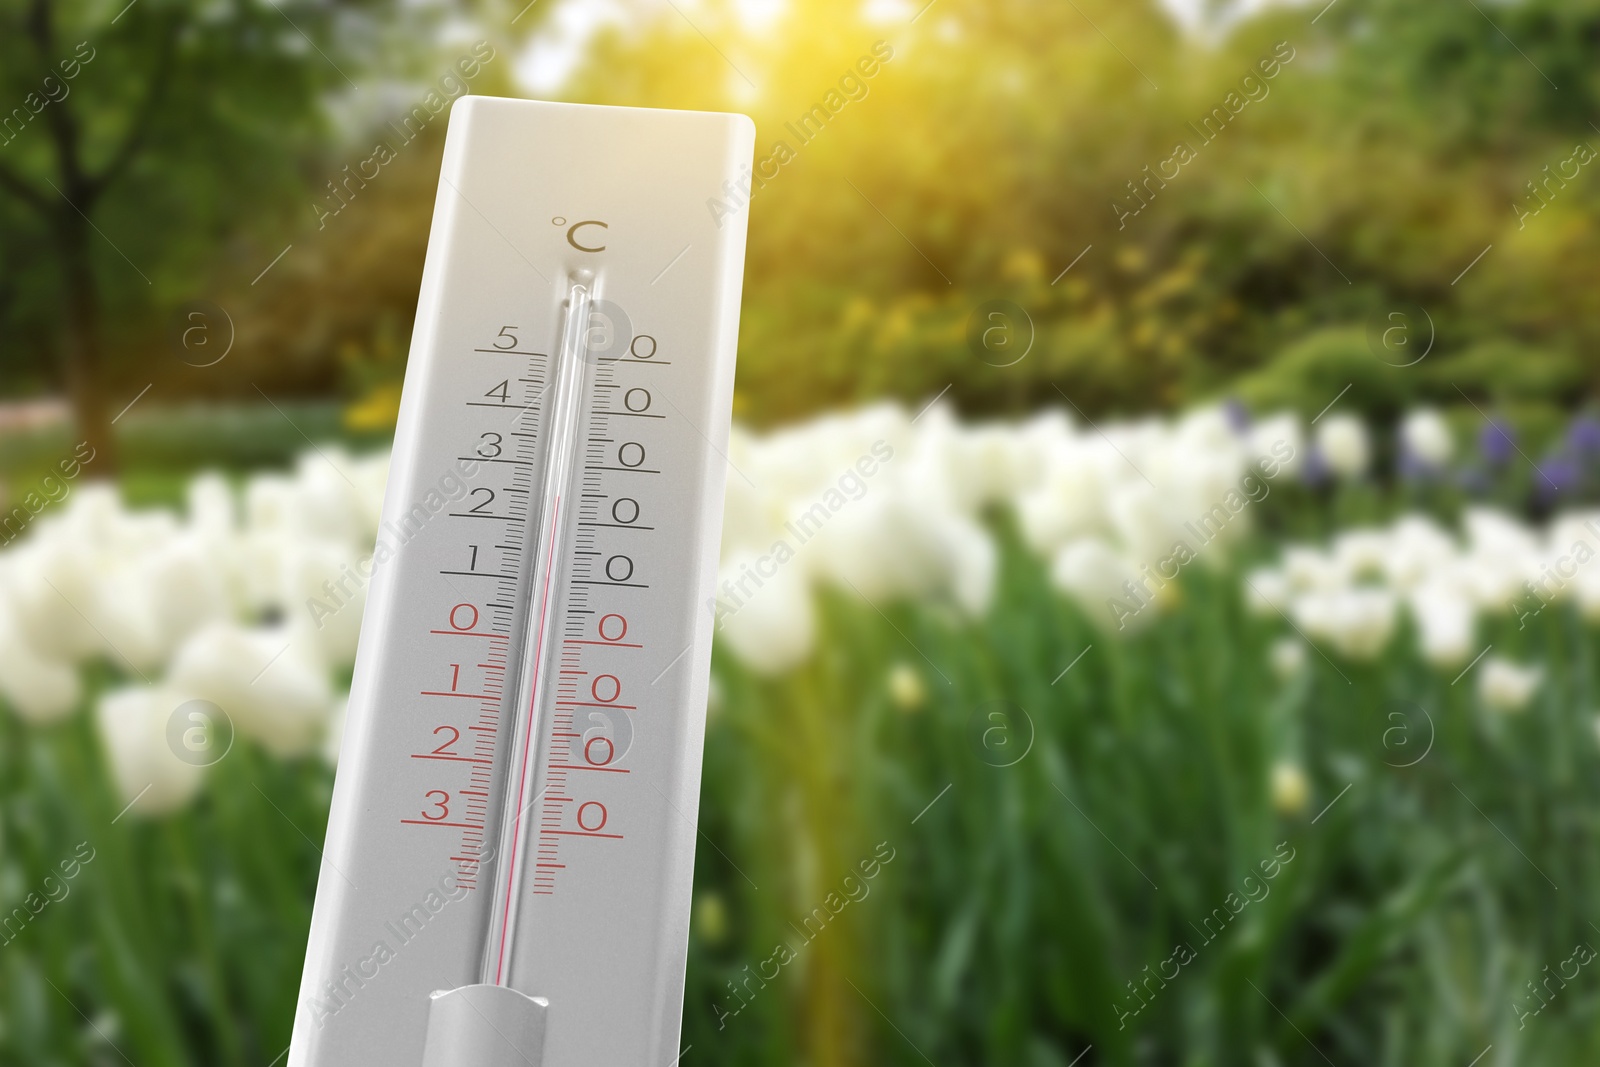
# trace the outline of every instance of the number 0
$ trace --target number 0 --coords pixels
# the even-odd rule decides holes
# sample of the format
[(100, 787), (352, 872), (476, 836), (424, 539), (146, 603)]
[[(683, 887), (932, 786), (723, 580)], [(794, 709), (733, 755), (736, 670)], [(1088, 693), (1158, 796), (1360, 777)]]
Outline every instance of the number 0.
[(579, 806), (576, 815), (577, 822), (581, 829), (592, 833), (603, 829), (607, 821), (607, 810), (600, 802), (590, 801)]

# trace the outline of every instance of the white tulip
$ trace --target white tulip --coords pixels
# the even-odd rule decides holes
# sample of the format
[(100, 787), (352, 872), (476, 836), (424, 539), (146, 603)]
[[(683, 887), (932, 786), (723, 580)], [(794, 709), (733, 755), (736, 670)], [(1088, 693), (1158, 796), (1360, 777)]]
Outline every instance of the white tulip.
[(1283, 571), (1290, 586), (1297, 590), (1326, 591), (1344, 588), (1351, 580), (1352, 576), (1334, 557), (1317, 549), (1304, 546), (1290, 546), (1283, 552)]
[(1392, 552), (1392, 536), (1386, 531), (1367, 528), (1347, 531), (1336, 536), (1333, 543), (1333, 558), (1340, 573), (1347, 576), (1347, 580), (1356, 580), (1381, 575)]
[(353, 459), (344, 469), (355, 486), (355, 509), (360, 520), (361, 544), (374, 539), (380, 525), (390, 463), (390, 453), (378, 451)]
[(69, 536), (88, 544), (103, 545), (111, 542), (119, 529), (125, 526), (127, 519), (118, 488), (108, 483), (97, 481), (79, 484), (67, 501), (65, 510), (60, 517), (60, 525), (69, 531)]
[(1286, 680), (1298, 674), (1304, 667), (1307, 658), (1305, 643), (1295, 638), (1281, 638), (1272, 645), (1269, 658), (1274, 672), (1280, 680)]
[(1164, 508), (1166, 500), (1156, 488), (1142, 480), (1124, 482), (1112, 490), (1106, 505), (1113, 529), (1126, 555), (1135, 560), (1154, 562), (1168, 554), (1179, 534), (1179, 528), (1168, 517)]
[(986, 530), (979, 524), (962, 516), (950, 516), (942, 529), (942, 546), (948, 565), (950, 595), (960, 609), (971, 619), (984, 615), (992, 603), (998, 566), (998, 550)]
[[(738, 470), (729, 469), (725, 483), (723, 523), (721, 538), (721, 558), (725, 558), (742, 549), (764, 550), (781, 536), (783, 521), (789, 517), (783, 514), (783, 503), (759, 487), (761, 483), (745, 480)], [(747, 460), (740, 466), (751, 466)]]
[(1290, 605), (1293, 593), (1289, 579), (1282, 571), (1268, 568), (1253, 570), (1246, 578), (1246, 602), (1252, 613), (1259, 616), (1276, 616)]
[(1397, 600), (1391, 591), (1373, 588), (1352, 588), (1303, 594), (1294, 601), (1291, 612), (1296, 623), (1312, 638), (1326, 638), (1342, 654), (1352, 659), (1372, 659), (1386, 647), (1393, 635), (1397, 620)]
[(76, 663), (107, 651), (103, 637), (96, 632), (88, 617), (100, 598), (96, 583), (98, 553), (88, 556), (66, 536), (55, 536), (63, 528), (41, 521), (33, 539), (11, 556), (7, 585), (16, 618), (25, 620), (29, 643), (47, 656)]
[(1281, 814), (1291, 817), (1303, 813), (1310, 799), (1310, 784), (1300, 764), (1281, 760), (1271, 768), (1270, 790), (1273, 806)]
[(224, 710), (240, 733), (257, 741), (277, 756), (296, 756), (311, 750), (321, 738), (334, 707), (327, 667), (317, 656), (311, 639), (302, 629), (285, 626), (246, 629), (229, 622), (212, 623), (189, 638), (178, 652), (169, 669), (166, 685), (187, 697), (208, 700)]
[(123, 803), (134, 805), (128, 810), (131, 817), (147, 817), (174, 811), (188, 802), (200, 788), (204, 773), (203, 767), (179, 758), (170, 745), (169, 727), (173, 714), (187, 701), (184, 696), (167, 688), (138, 685), (105, 692), (96, 705), (96, 722), (115, 785)]
[(71, 714), (83, 696), (77, 671), (70, 664), (43, 656), (28, 644), (21, 627), (0, 604), (0, 694), (23, 719), (40, 724), (58, 721)]
[(207, 535), (186, 532), (176, 536), (155, 550), (144, 555), (139, 569), (163, 657), (169, 657), (189, 634), (208, 622), (233, 616), (238, 608), (233, 587), (233, 563), (231, 547), (222, 533)]
[(1463, 523), (1468, 546), (1464, 556), (1465, 564), (1460, 573), (1467, 589), (1481, 607), (1488, 611), (1505, 612), (1512, 602), (1526, 594), (1526, 583), (1536, 581), (1541, 577), (1544, 549), (1540, 538), (1529, 528), (1514, 518), (1488, 508), (1470, 508), (1465, 514)]
[(285, 588), (283, 578), (289, 560), (294, 557), (303, 538), (282, 528), (267, 526), (250, 529), (238, 538), (233, 547), (235, 567), (234, 572), (238, 598), (247, 612), (259, 613), (271, 610), (287, 613), (289, 607), (282, 599)]
[(100, 578), (98, 594), (89, 609), (93, 614), (94, 627), (106, 648), (106, 657), (122, 671), (143, 673), (156, 671), (173, 650), (162, 640), (162, 631), (154, 607), (156, 592), (141, 559), (133, 559)]
[(1097, 532), (1105, 522), (1110, 488), (1117, 483), (1104, 481), (1100, 465), (1089, 451), (1075, 443), (1061, 442), (1048, 454), (1045, 473), (1038, 487), (1022, 495), (1017, 502), (1018, 519), (1025, 541), (1033, 550), (1042, 554), (1052, 553), (1075, 537)]
[(1044, 409), (1030, 416), (1012, 431), (1017, 481), (1012, 499), (1041, 486), (1049, 468), (1049, 456), (1058, 443), (1071, 437), (1071, 425), (1065, 413), (1058, 409)]
[(1546, 533), (1545, 550), (1549, 555), (1557, 557), (1570, 553), (1581, 544), (1586, 555), (1592, 557), (1600, 543), (1600, 512), (1588, 510), (1566, 513), (1553, 518)]
[(1542, 547), (1536, 534), (1518, 519), (1492, 508), (1478, 506), (1468, 508), (1463, 517), (1463, 525), (1471, 551), (1487, 556), (1502, 557), (1531, 557), (1539, 555)]
[[(1173, 450), (1161, 465), (1161, 473), (1155, 475), (1165, 528), (1158, 535), (1160, 554), (1165, 555), (1180, 537), (1198, 552), (1205, 565), (1216, 567), (1226, 563), (1227, 553), (1209, 548), (1214, 543), (1226, 544), (1238, 541), (1251, 529), (1254, 503), (1265, 498), (1262, 492), (1270, 490), (1257, 471), (1245, 464), (1243, 454), (1231, 446), (1223, 455), (1208, 455), (1180, 447)], [(1150, 488), (1142, 479), (1136, 484)]]
[(835, 581), (844, 589), (876, 603), (900, 597), (925, 598), (951, 597), (969, 616), (983, 613), (992, 596), (997, 557), (988, 534), (980, 525), (930, 493), (916, 494), (886, 485), (833, 513), (811, 540), (795, 547), (813, 574)]
[(791, 562), (774, 568), (768, 563), (769, 576), (757, 571), (758, 556), (742, 553), (727, 561), (719, 575), (716, 637), (747, 667), (759, 674), (775, 675), (792, 669), (811, 655), (816, 639), (816, 624), (812, 598), (802, 569)]
[(353, 664), (370, 581), (357, 566), (373, 567), (371, 561), (360, 559), (351, 549), (334, 542), (316, 538), (304, 538), (287, 546), (281, 560), (280, 585), (275, 600), (315, 646), (322, 659), (333, 667)]
[(358, 544), (371, 539), (362, 494), (346, 471), (355, 468), (354, 460), (342, 449), (325, 445), (316, 451), (304, 453), (298, 459), (294, 477), (295, 489), (301, 501), (300, 520), (305, 523), (303, 531), (343, 543)]
[(284, 531), (297, 532), (306, 525), (301, 516), (301, 500), (292, 481), (281, 474), (271, 473), (251, 477), (246, 483), (244, 495), (245, 527), (252, 532)]
[(900, 710), (908, 713), (919, 710), (926, 701), (927, 689), (919, 670), (904, 662), (898, 662), (892, 666), (888, 674), (887, 687), (893, 704)]
[(1430, 408), (1421, 408), (1411, 412), (1403, 420), (1400, 429), (1401, 440), (1410, 453), (1429, 467), (1444, 467), (1454, 455), (1454, 440), (1447, 423), (1439, 412)]
[(1468, 598), (1450, 587), (1441, 584), (1422, 587), (1413, 593), (1410, 599), (1411, 614), (1418, 630), (1419, 642), (1423, 656), (1431, 665), (1446, 669), (1458, 667), (1467, 661), (1474, 651), (1475, 607)]
[(1575, 577), (1572, 588), (1574, 598), (1581, 614), (1589, 623), (1600, 623), (1600, 566), (1581, 570)]
[(1544, 671), (1542, 667), (1525, 667), (1498, 656), (1485, 658), (1479, 670), (1479, 693), (1486, 706), (1499, 712), (1512, 713), (1524, 710), (1543, 681)]
[(906, 462), (902, 476), (922, 484), (937, 483), (939, 496), (960, 511), (968, 513), (1011, 497), (1031, 481), (1030, 457), (1025, 455), (1016, 431), (994, 425), (958, 426), (937, 408), (923, 416), (918, 428), (922, 431)]
[(1346, 478), (1355, 478), (1364, 474), (1370, 461), (1370, 445), (1367, 430), (1358, 417), (1344, 414), (1334, 414), (1326, 417), (1317, 428), (1317, 442), (1319, 450), (1328, 466), (1335, 473)]
[(1050, 573), (1053, 584), (1076, 599), (1086, 616), (1097, 624), (1118, 631), (1139, 629), (1152, 623), (1159, 610), (1150, 598), (1135, 599), (1127, 592), (1126, 583), (1136, 582), (1139, 576), (1135, 565), (1098, 538), (1083, 538), (1068, 544), (1055, 556)]
[(1244, 451), (1232, 424), (1221, 406), (1212, 405), (1182, 414), (1169, 433), (1171, 450), (1190, 456), (1205, 456), (1209, 458), (1227, 458), (1234, 467), (1240, 466)]
[(1440, 581), (1445, 573), (1450, 572), (1454, 583), (1454, 572), (1461, 554), (1455, 539), (1441, 529), (1432, 519), (1418, 515), (1407, 515), (1398, 520), (1390, 529), (1387, 549), (1381, 561), (1382, 572), (1390, 584), (1398, 589), (1407, 589), (1423, 584), (1425, 580)]
[(234, 492), (222, 475), (208, 471), (197, 476), (186, 489), (187, 514), (191, 525), (197, 530), (213, 536), (226, 537), (236, 531), (238, 524), (238, 507)]
[(1265, 465), (1265, 469), (1273, 471), (1272, 477), (1294, 476), (1302, 468), (1305, 449), (1303, 432), (1298, 414), (1280, 413), (1265, 418), (1253, 424), (1249, 432), (1249, 449), (1253, 463)]
[(1356, 589), (1341, 596), (1341, 618), (1333, 636), (1335, 644), (1343, 654), (1355, 659), (1373, 659), (1388, 645), (1396, 629), (1398, 614), (1398, 600), (1389, 590), (1373, 589)]

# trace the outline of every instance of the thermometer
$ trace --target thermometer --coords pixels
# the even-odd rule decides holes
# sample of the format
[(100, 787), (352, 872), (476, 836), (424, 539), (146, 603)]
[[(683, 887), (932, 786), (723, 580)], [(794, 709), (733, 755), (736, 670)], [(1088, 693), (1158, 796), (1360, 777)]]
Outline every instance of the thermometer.
[(727, 206), (753, 155), (754, 128), (747, 117), (464, 97), (451, 116), (288, 1064), (292, 1067), (625, 1067), (671, 1067), (678, 1054), (715, 581), (745, 238), (744, 214)]

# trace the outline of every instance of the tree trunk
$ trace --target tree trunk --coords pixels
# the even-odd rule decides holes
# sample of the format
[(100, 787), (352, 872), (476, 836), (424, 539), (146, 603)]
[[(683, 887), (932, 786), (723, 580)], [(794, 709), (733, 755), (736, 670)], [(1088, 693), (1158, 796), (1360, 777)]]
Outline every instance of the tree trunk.
[(57, 230), (63, 269), (63, 288), (66, 317), (62, 356), (79, 439), (91, 448), (93, 457), (84, 467), (86, 477), (107, 479), (117, 474), (118, 452), (105, 398), (100, 317), (100, 297), (91, 254), (91, 233), (88, 221), (75, 211), (61, 217)]

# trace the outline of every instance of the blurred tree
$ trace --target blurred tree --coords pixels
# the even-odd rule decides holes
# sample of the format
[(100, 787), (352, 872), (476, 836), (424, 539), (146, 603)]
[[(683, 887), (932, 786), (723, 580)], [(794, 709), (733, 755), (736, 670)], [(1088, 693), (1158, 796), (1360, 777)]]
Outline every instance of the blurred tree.
[[(326, 132), (325, 105), (331, 93), (357, 89), (348, 73), (364, 69), (363, 43), (374, 36), (375, 19), (395, 6), (385, 0), (334, 3), (176, 0), (135, 0), (119, 10), (103, 3), (30, 0), (0, 8), (0, 187), (12, 201), (0, 215), (0, 238), (9, 275), (25, 279), (0, 292), (0, 316), (21, 325), (20, 335), (56, 353), (59, 378), (70, 392), (81, 434), (96, 448), (95, 474), (111, 474), (116, 466), (107, 396), (109, 346), (127, 341), (127, 328), (148, 320), (163, 295), (210, 261), (228, 233), (249, 229), (255, 209), (294, 186), (303, 152)], [(40, 321), (38, 307), (59, 310), (58, 323)]]

